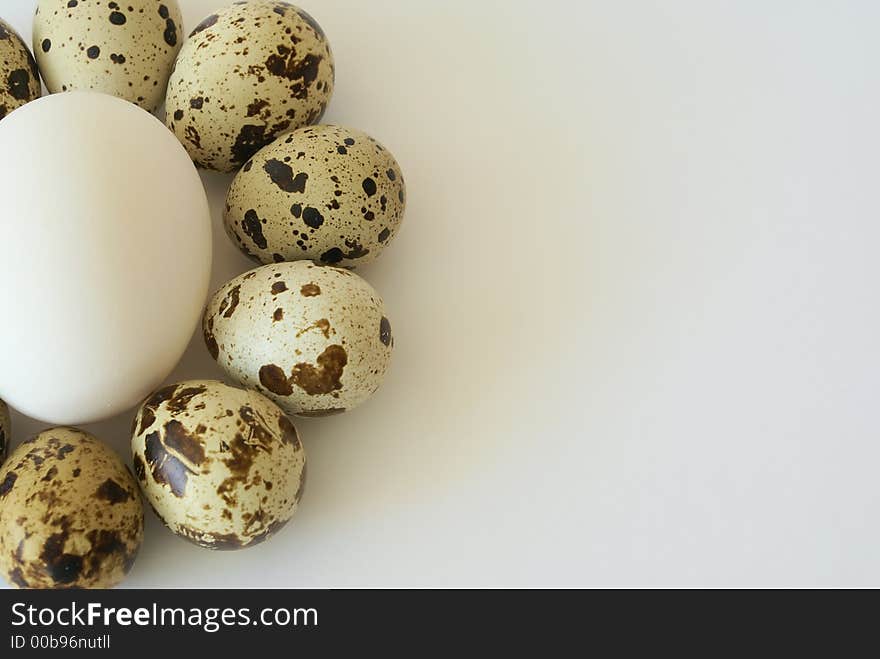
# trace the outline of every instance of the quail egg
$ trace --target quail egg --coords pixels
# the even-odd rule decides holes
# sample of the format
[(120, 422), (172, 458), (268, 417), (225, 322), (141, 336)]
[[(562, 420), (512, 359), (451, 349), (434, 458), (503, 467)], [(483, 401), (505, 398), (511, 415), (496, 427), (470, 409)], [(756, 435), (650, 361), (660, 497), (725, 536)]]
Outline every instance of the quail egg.
[(161, 106), (175, 58), (183, 41), (181, 12), (177, 0), (121, 0), (117, 2), (95, 2), (91, 0), (39, 0), (33, 26), (33, 47), (46, 85), (51, 93), (74, 90), (91, 90), (117, 96), (152, 111)]
[(213, 549), (238, 549), (255, 545), (267, 539), (287, 523), (296, 511), (304, 488), (306, 469), (305, 452), (294, 425), (277, 405), (259, 393), (229, 386), (220, 382), (199, 380), (170, 385), (158, 390), (144, 402), (134, 419), (132, 445), (135, 472), (145, 496), (161, 520), (175, 533), (198, 545)]
[(351, 267), (374, 261), (395, 236), (404, 216), (405, 204), (405, 185), (401, 169), (391, 153), (371, 137), (360, 131), (337, 126), (323, 125), (300, 129), (280, 138), (257, 153), (236, 176), (229, 191), (224, 217), (227, 233), (243, 252), (264, 264), (305, 259)]
[(0, 120), (15, 109), (41, 96), (41, 90), (40, 79), (37, 66), (31, 53), (18, 33), (6, 22), (0, 19)]
[(208, 304), (203, 321), (204, 336), (208, 349), (223, 370), (240, 384), (264, 393), (290, 414), (305, 416), (323, 416), (343, 412), (364, 402), (379, 388), (389, 365), (392, 349), (392, 331), (382, 299), (369, 284), (351, 271), (302, 261), (267, 265), (242, 275), (223, 286)]
[(0, 465), (2, 465), (7, 455), (11, 438), (11, 421), (8, 406), (0, 399)]
[(304, 11), (285, 2), (255, 0), (245, 3), (239, 2), (208, 17), (199, 25), (182, 48), (169, 83), (166, 101), (166, 120), (198, 166), (225, 172), (235, 171), (261, 148), (283, 132), (314, 123), (322, 116), (331, 97), (334, 85), (334, 63), (329, 44), (319, 24)]
[(0, 570), (12, 585), (24, 588), (109, 588), (121, 582), (133, 565), (143, 538), (143, 508), (137, 485), (128, 469), (111, 449), (90, 434), (74, 428), (57, 428), (43, 432), (19, 446), (0, 470)]

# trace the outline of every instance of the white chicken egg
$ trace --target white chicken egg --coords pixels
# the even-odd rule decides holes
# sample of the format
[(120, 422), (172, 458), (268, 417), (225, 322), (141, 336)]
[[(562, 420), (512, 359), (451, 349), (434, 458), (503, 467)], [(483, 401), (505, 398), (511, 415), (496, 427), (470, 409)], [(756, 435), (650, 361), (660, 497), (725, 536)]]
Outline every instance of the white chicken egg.
[(209, 286), (212, 244), (209, 209), (201, 180), (184, 149), (159, 120), (137, 106), (106, 94), (73, 92), (44, 97), (15, 111), (0, 122), (0, 152), (6, 154), (9, 166), (0, 178), (0, 197), (5, 201), (0, 221), (0, 297), (10, 308), (0, 327), (0, 396), (20, 412), (51, 424), (72, 425), (104, 419), (134, 406), (167, 377), (183, 353), (198, 322)]

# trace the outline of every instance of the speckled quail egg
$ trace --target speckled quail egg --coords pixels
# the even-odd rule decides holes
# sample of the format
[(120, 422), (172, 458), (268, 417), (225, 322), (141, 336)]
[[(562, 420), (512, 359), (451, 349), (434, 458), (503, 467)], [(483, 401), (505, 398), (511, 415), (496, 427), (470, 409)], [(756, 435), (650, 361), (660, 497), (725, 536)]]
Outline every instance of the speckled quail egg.
[(264, 264), (305, 259), (351, 267), (373, 262), (395, 236), (404, 216), (405, 204), (405, 184), (400, 167), (390, 152), (365, 133), (344, 127), (325, 125), (300, 129), (280, 138), (256, 154), (235, 177), (228, 194), (224, 217), (227, 233), (246, 254)]
[(380, 386), (390, 362), (392, 347), (392, 332), (383, 301), (369, 284), (351, 271), (304, 261), (267, 265), (242, 275), (223, 286), (207, 305), (203, 325), (205, 340), (211, 354), (226, 373), (244, 386), (263, 392), (289, 413), (304, 416), (326, 416), (353, 408), (367, 400)]
[(237, 3), (206, 18), (195, 30), (181, 50), (169, 83), (166, 101), (166, 120), (198, 166), (225, 172), (235, 171), (262, 147), (284, 132), (314, 123), (322, 116), (331, 97), (334, 85), (334, 64), (330, 46), (320, 25), (304, 11), (285, 2), (261, 0)]
[(11, 441), (11, 421), (8, 406), (0, 399), (0, 465), (2, 465), (7, 455), (9, 449), (9, 445)]
[(214, 381), (198, 380), (170, 385), (158, 390), (144, 402), (134, 420), (132, 446), (135, 472), (143, 492), (160, 519), (174, 532), (196, 544), (213, 549), (238, 549), (255, 545), (267, 539), (287, 523), (296, 511), (305, 486), (306, 456), (295, 427), (280, 408), (263, 395)]
[(31, 53), (18, 33), (8, 24), (0, 18), (0, 120), (15, 109), (41, 96), (40, 79), (36, 63)]
[(33, 24), (33, 48), (48, 91), (91, 90), (117, 96), (152, 111), (161, 106), (175, 58), (183, 41), (181, 12), (177, 0), (121, 0), (117, 2), (96, 2), (92, 0), (39, 0)]
[(26, 588), (109, 588), (121, 582), (133, 565), (142, 541), (144, 516), (141, 497), (132, 474), (112, 450), (90, 434), (74, 428), (57, 428), (43, 432), (19, 446), (0, 471), (0, 570), (14, 586)]

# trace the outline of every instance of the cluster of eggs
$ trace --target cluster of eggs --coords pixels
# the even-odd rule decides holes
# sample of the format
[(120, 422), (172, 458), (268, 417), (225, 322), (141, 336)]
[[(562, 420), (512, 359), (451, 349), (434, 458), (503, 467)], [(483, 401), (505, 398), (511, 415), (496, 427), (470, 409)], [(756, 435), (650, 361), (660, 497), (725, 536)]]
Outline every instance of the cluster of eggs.
[[(104, 405), (90, 408), (89, 396), (35, 388), (40, 375), (33, 355), (20, 356), (19, 344), (34, 333), (60, 371), (70, 347), (44, 331), (47, 319), (0, 333), (0, 392), (11, 404), (34, 417), (60, 424), (20, 444), (10, 455), (10, 410), (0, 400), (0, 573), (15, 587), (110, 587), (120, 582), (132, 567), (143, 537), (142, 495), (169, 529), (195, 544), (212, 549), (239, 549), (266, 540), (294, 516), (307, 477), (305, 450), (290, 416), (316, 417), (342, 413), (363, 403), (379, 388), (389, 365), (393, 344), (391, 325), (380, 295), (350, 268), (373, 261), (393, 239), (403, 219), (406, 196), (403, 174), (391, 153), (365, 132), (319, 124), (334, 90), (335, 64), (326, 35), (314, 19), (296, 6), (276, 0), (240, 1), (207, 17), (185, 38), (177, 0), (38, 0), (33, 27), (33, 55), (13, 28), (0, 22), (0, 149), (52, 117), (51, 97), (68, 112), (102, 111), (131, 124), (141, 140), (101, 147), (142, 153), (138, 179), (158, 170), (189, 193), (189, 201), (168, 207), (162, 231), (187, 244), (208, 243), (182, 265), (164, 280), (162, 263), (149, 274), (138, 269), (174, 246), (174, 240), (155, 240), (137, 232), (138, 220), (112, 237), (127, 261), (111, 262), (118, 272), (123, 263), (167, 299), (173, 334), (153, 326), (142, 332), (143, 356), (137, 367), (152, 373), (139, 379), (123, 372), (92, 376), (91, 388)], [(193, 167), (234, 173), (222, 219), (229, 238), (260, 266), (226, 283), (204, 305), (210, 261), (210, 228), (204, 192)], [(232, 384), (209, 379), (161, 385), (183, 351), (193, 299), (198, 301), (205, 346)], [(131, 469), (93, 435), (70, 426), (105, 418), (138, 401), (142, 400), (131, 423)], [(83, 126), (77, 139), (62, 125), (53, 149), (78, 149), (101, 142), (99, 128)], [(163, 146), (170, 161), (159, 166), (146, 155), (148, 145), (170, 139), (182, 158)], [(134, 312), (116, 322), (120, 332), (138, 331), (149, 319)], [(53, 208), (39, 205), (44, 232), (59, 232)], [(158, 132), (150, 115), (165, 102), (166, 128)], [(59, 288), (59, 300), (71, 298), (63, 282), (36, 282), (42, 289)], [(2, 255), (17, 268), (29, 266), (11, 250)], [(16, 110), (40, 97), (40, 75), (52, 96)], [(147, 193), (134, 204), (156, 214)], [(97, 265), (84, 270), (107, 279)], [(108, 177), (120, 164), (113, 162), (103, 172)], [(149, 343), (150, 337), (163, 344), (163, 353)], [(83, 371), (84, 363), (72, 362), (72, 372)], [(40, 316), (36, 305), (22, 315)]]

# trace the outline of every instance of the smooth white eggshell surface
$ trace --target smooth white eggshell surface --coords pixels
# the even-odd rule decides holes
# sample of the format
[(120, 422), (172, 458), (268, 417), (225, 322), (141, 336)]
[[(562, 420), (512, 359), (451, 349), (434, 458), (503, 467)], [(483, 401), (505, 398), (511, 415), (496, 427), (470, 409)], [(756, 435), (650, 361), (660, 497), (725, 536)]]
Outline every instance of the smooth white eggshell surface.
[(172, 371), (189, 341), (207, 295), (211, 263), (211, 232), (209, 211), (203, 185), (185, 150), (155, 117), (126, 101), (98, 93), (72, 92), (38, 99), (5, 118), (0, 125), (0, 149), (7, 164), (0, 175), (0, 305), (17, 309), (13, 317), (0, 324), (0, 397), (24, 414), (52, 424), (76, 424), (97, 421), (135, 406)]

